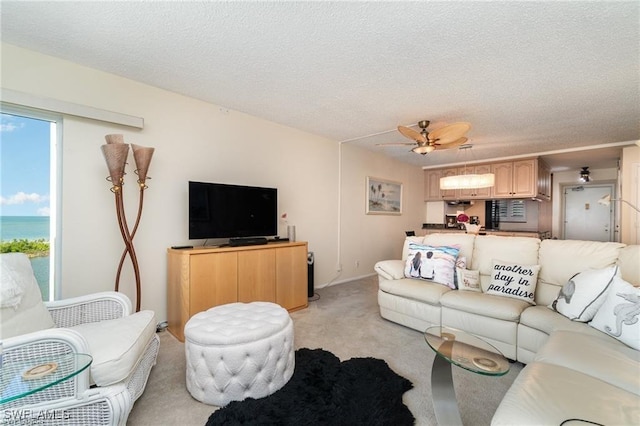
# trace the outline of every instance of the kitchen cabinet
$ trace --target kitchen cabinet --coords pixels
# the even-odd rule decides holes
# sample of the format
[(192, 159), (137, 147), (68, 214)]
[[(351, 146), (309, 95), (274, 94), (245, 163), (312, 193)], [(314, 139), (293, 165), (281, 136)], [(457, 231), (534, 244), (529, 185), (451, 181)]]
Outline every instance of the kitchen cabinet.
[[(481, 188), (463, 189), (457, 190), (457, 199), (465, 200), (478, 199), (486, 199), (490, 198), (491, 194), (491, 187)], [(484, 174), (491, 173), (491, 164), (484, 164), (482, 165), (471, 166), (460, 168), (458, 172), (459, 175), (468, 174)]]
[(195, 314), (215, 306), (236, 302), (266, 301), (276, 303), (290, 311), (306, 308), (308, 304), (307, 273), (307, 242), (281, 242), (257, 246), (206, 248), (180, 249), (168, 249), (167, 278), (167, 307), (168, 329), (179, 341), (184, 341), (184, 325)]
[(538, 192), (537, 183), (538, 185), (537, 176), (538, 171), (536, 159), (529, 159), (510, 162), (496, 163), (492, 165), (492, 171), (495, 175), (495, 184), (491, 193), (491, 198), (531, 198), (536, 197)]
[(425, 201), (440, 201), (443, 199), (441, 195), (440, 184), (440, 179), (442, 172), (439, 168), (435, 170), (424, 170), (424, 197)]

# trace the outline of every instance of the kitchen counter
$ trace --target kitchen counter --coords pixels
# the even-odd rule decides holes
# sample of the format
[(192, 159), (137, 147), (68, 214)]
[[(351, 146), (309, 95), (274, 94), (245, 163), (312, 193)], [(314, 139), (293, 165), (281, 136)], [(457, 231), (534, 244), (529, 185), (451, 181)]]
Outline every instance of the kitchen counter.
[[(526, 237), (545, 239), (551, 238), (551, 234), (550, 231), (516, 231), (494, 230), (481, 230), (479, 234), (480, 235), (511, 236)], [(443, 229), (424, 229), (425, 234), (444, 233), (465, 233), (465, 231), (463, 230), (452, 228), (447, 228)]]

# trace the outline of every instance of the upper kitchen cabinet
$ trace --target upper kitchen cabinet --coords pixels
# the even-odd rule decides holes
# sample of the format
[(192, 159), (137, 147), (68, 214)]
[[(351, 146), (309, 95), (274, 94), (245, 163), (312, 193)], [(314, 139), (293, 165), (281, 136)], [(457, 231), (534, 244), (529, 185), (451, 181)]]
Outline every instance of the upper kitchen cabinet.
[(537, 196), (537, 177), (538, 171), (536, 159), (529, 159), (510, 162), (496, 163), (492, 165), (492, 171), (495, 175), (495, 184), (492, 191), (492, 198), (532, 198)]
[[(489, 199), (491, 196), (491, 187), (481, 188), (463, 189), (457, 190), (458, 199), (466, 200), (477, 199)], [(485, 164), (483, 165), (471, 166), (460, 168), (458, 174), (462, 175), (467, 174), (476, 174), (480, 175), (484, 174), (491, 173), (491, 164)]]
[(435, 170), (424, 170), (424, 197), (425, 201), (439, 201), (443, 199), (441, 195), (440, 185), (441, 169)]

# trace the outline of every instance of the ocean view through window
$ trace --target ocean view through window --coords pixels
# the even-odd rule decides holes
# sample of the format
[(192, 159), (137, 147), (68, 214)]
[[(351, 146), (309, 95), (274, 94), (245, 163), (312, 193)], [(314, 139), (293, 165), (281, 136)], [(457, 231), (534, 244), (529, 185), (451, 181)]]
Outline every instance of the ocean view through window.
[(55, 235), (54, 211), (55, 199), (51, 194), (55, 193), (55, 143), (57, 135), (55, 121), (35, 117), (38, 113), (22, 115), (3, 105), (0, 120), (0, 252), (25, 252), (29, 257), (44, 300), (54, 300), (54, 251), (50, 245)]

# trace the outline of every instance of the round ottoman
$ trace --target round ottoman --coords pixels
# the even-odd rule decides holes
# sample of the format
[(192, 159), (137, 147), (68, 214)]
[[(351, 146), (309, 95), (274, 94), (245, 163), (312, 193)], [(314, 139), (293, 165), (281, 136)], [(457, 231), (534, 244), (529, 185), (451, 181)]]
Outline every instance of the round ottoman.
[(185, 324), (186, 380), (187, 389), (194, 398), (204, 403), (223, 407), (231, 401), (265, 397), (276, 391), (286, 384), (293, 374), (295, 363), (293, 324), (288, 312), (277, 304), (266, 302), (253, 302), (251, 303), (234, 303), (218, 306), (195, 315)]

